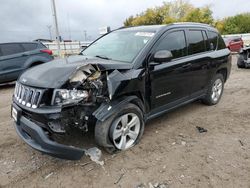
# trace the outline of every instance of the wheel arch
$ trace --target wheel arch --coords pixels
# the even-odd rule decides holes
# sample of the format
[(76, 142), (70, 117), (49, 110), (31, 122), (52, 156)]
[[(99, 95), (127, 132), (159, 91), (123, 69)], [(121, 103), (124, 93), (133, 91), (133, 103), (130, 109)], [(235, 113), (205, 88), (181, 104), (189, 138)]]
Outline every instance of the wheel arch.
[(45, 63), (49, 61), (49, 59), (45, 57), (41, 56), (31, 56), (31, 57), (27, 59), (24, 65), (24, 68), (30, 68), (30, 67)]
[(222, 68), (218, 70), (217, 70), (216, 74), (222, 74), (224, 79), (224, 82), (226, 82), (228, 77), (228, 73), (227, 68)]
[(44, 63), (46, 62), (40, 61), (36, 61), (31, 63), (30, 63), (29, 67), (33, 67)]
[(125, 104), (132, 103), (136, 105), (142, 110), (142, 111), (144, 115), (145, 109), (145, 108), (142, 100), (135, 94), (131, 95), (125, 95), (118, 98), (108, 103), (102, 103), (98, 109), (94, 111), (92, 115), (98, 120), (100, 121), (104, 121), (108, 118), (116, 111), (123, 107)]

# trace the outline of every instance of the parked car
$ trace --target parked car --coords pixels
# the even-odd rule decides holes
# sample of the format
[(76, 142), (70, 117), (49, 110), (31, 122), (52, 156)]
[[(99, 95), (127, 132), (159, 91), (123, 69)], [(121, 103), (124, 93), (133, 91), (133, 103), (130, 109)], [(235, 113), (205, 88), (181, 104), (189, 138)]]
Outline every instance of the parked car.
[(0, 83), (3, 83), (13, 81), (17, 79), (22, 72), (31, 67), (51, 61), (53, 59), (52, 52), (51, 50), (47, 49), (48, 48), (41, 43), (37, 42), (23, 42), (21, 43), (1, 43), (0, 46)]
[(69, 159), (80, 159), (86, 150), (81, 148), (63, 145), (52, 139), (58, 134), (62, 135), (71, 131), (72, 126), (86, 132), (90, 126), (95, 126), (95, 140), (98, 145), (104, 147), (107, 151), (112, 152), (128, 149), (138, 143), (142, 136), (145, 122), (161, 115), (171, 110), (196, 100), (201, 100), (208, 105), (215, 105), (220, 101), (225, 83), (230, 75), (231, 65), (231, 55), (218, 31), (209, 25), (190, 23), (169, 24), (171, 25), (143, 26), (119, 29), (103, 36), (95, 41), (77, 56), (73, 56), (28, 70), (18, 80), (13, 97), (12, 116), (15, 121), (15, 127), (20, 137), (30, 146), (40, 151), (57, 157)]
[(240, 50), (244, 47), (244, 43), (241, 37), (228, 37), (224, 38), (225, 43), (228, 49), (233, 52), (240, 52)]
[(242, 49), (239, 54), (237, 64), (238, 68), (250, 68), (250, 47), (246, 47)]

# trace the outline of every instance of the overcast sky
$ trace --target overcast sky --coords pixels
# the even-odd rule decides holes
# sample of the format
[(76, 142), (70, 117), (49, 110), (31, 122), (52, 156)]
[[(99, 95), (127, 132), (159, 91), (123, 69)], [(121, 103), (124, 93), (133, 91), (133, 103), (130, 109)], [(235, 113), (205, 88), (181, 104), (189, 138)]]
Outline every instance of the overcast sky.
[[(162, 4), (163, 0), (56, 0), (58, 20), (59, 24), (59, 31), (63, 39), (84, 40), (84, 31), (87, 31), (88, 38), (92, 40), (98, 36), (98, 28), (105, 26), (111, 26), (111, 30), (117, 28), (123, 25), (124, 20), (131, 15), (134, 15), (143, 11), (147, 8), (157, 6)], [(30, 41), (39, 38), (50, 38), (48, 26), (52, 24), (51, 4), (50, 0), (0, 0), (0, 42), (21, 41)], [(196, 6), (211, 5), (215, 18), (222, 18), (226, 16), (229, 16), (244, 12), (250, 11), (250, 0), (244, 0), (231, 1), (225, 0), (190, 0), (190, 2)]]

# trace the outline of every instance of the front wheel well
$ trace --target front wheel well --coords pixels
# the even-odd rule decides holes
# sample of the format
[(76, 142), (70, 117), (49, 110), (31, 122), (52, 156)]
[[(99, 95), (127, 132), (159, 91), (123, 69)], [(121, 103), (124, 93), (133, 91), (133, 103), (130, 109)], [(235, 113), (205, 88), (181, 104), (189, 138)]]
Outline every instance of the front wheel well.
[(129, 102), (132, 103), (138, 106), (142, 111), (143, 112), (145, 112), (145, 109), (144, 102), (142, 94), (138, 91), (139, 92), (135, 92), (127, 93), (126, 94), (119, 96), (122, 97), (131, 96), (135, 96), (137, 97), (133, 99)]
[(31, 63), (29, 67), (32, 67), (45, 63), (41, 61), (36, 61), (32, 63)]
[(224, 82), (226, 82), (227, 78), (227, 73), (228, 75), (227, 70), (226, 68), (221, 68), (223, 69), (219, 69), (216, 73), (217, 74), (222, 74), (224, 79)]

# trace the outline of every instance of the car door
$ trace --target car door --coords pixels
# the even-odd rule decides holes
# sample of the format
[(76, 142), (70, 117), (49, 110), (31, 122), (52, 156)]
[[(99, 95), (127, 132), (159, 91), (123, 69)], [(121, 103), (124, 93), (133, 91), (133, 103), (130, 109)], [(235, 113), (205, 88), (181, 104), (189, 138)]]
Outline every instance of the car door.
[(163, 110), (160, 108), (170, 108), (175, 105), (184, 101), (188, 98), (190, 92), (190, 88), (192, 83), (190, 72), (190, 61), (186, 60), (187, 51), (187, 47), (185, 33), (184, 29), (178, 30), (172, 30), (168, 31), (161, 37), (153, 48), (151, 54), (155, 54), (157, 51), (164, 50), (168, 50), (172, 52), (173, 58), (171, 61), (162, 63), (161, 64), (154, 62), (153, 58), (150, 58), (148, 65), (149, 72), (150, 78), (150, 88), (151, 94), (150, 99), (151, 109), (151, 113), (154, 113), (159, 110), (159, 111)]
[(18, 43), (7, 43), (5, 44), (0, 44), (0, 47), (2, 55), (0, 58), (0, 64), (1, 62), (0, 70), (0, 74), (3, 75), (4, 75), (6, 81), (11, 81), (17, 79), (19, 75), (22, 71), (23, 69), (23, 65), (27, 58), (28, 58), (24, 51), (24, 48)]
[(211, 53), (213, 49), (210, 49), (216, 47), (211, 43), (210, 45), (209, 43), (207, 34), (205, 30), (197, 29), (188, 29), (186, 33), (187, 33), (188, 54), (188, 58), (190, 59), (191, 66), (190, 71), (192, 79), (191, 91), (190, 94), (195, 97), (197, 94), (197, 96), (202, 94), (205, 90), (209, 81), (209, 67), (211, 59), (209, 55), (209, 50)]

